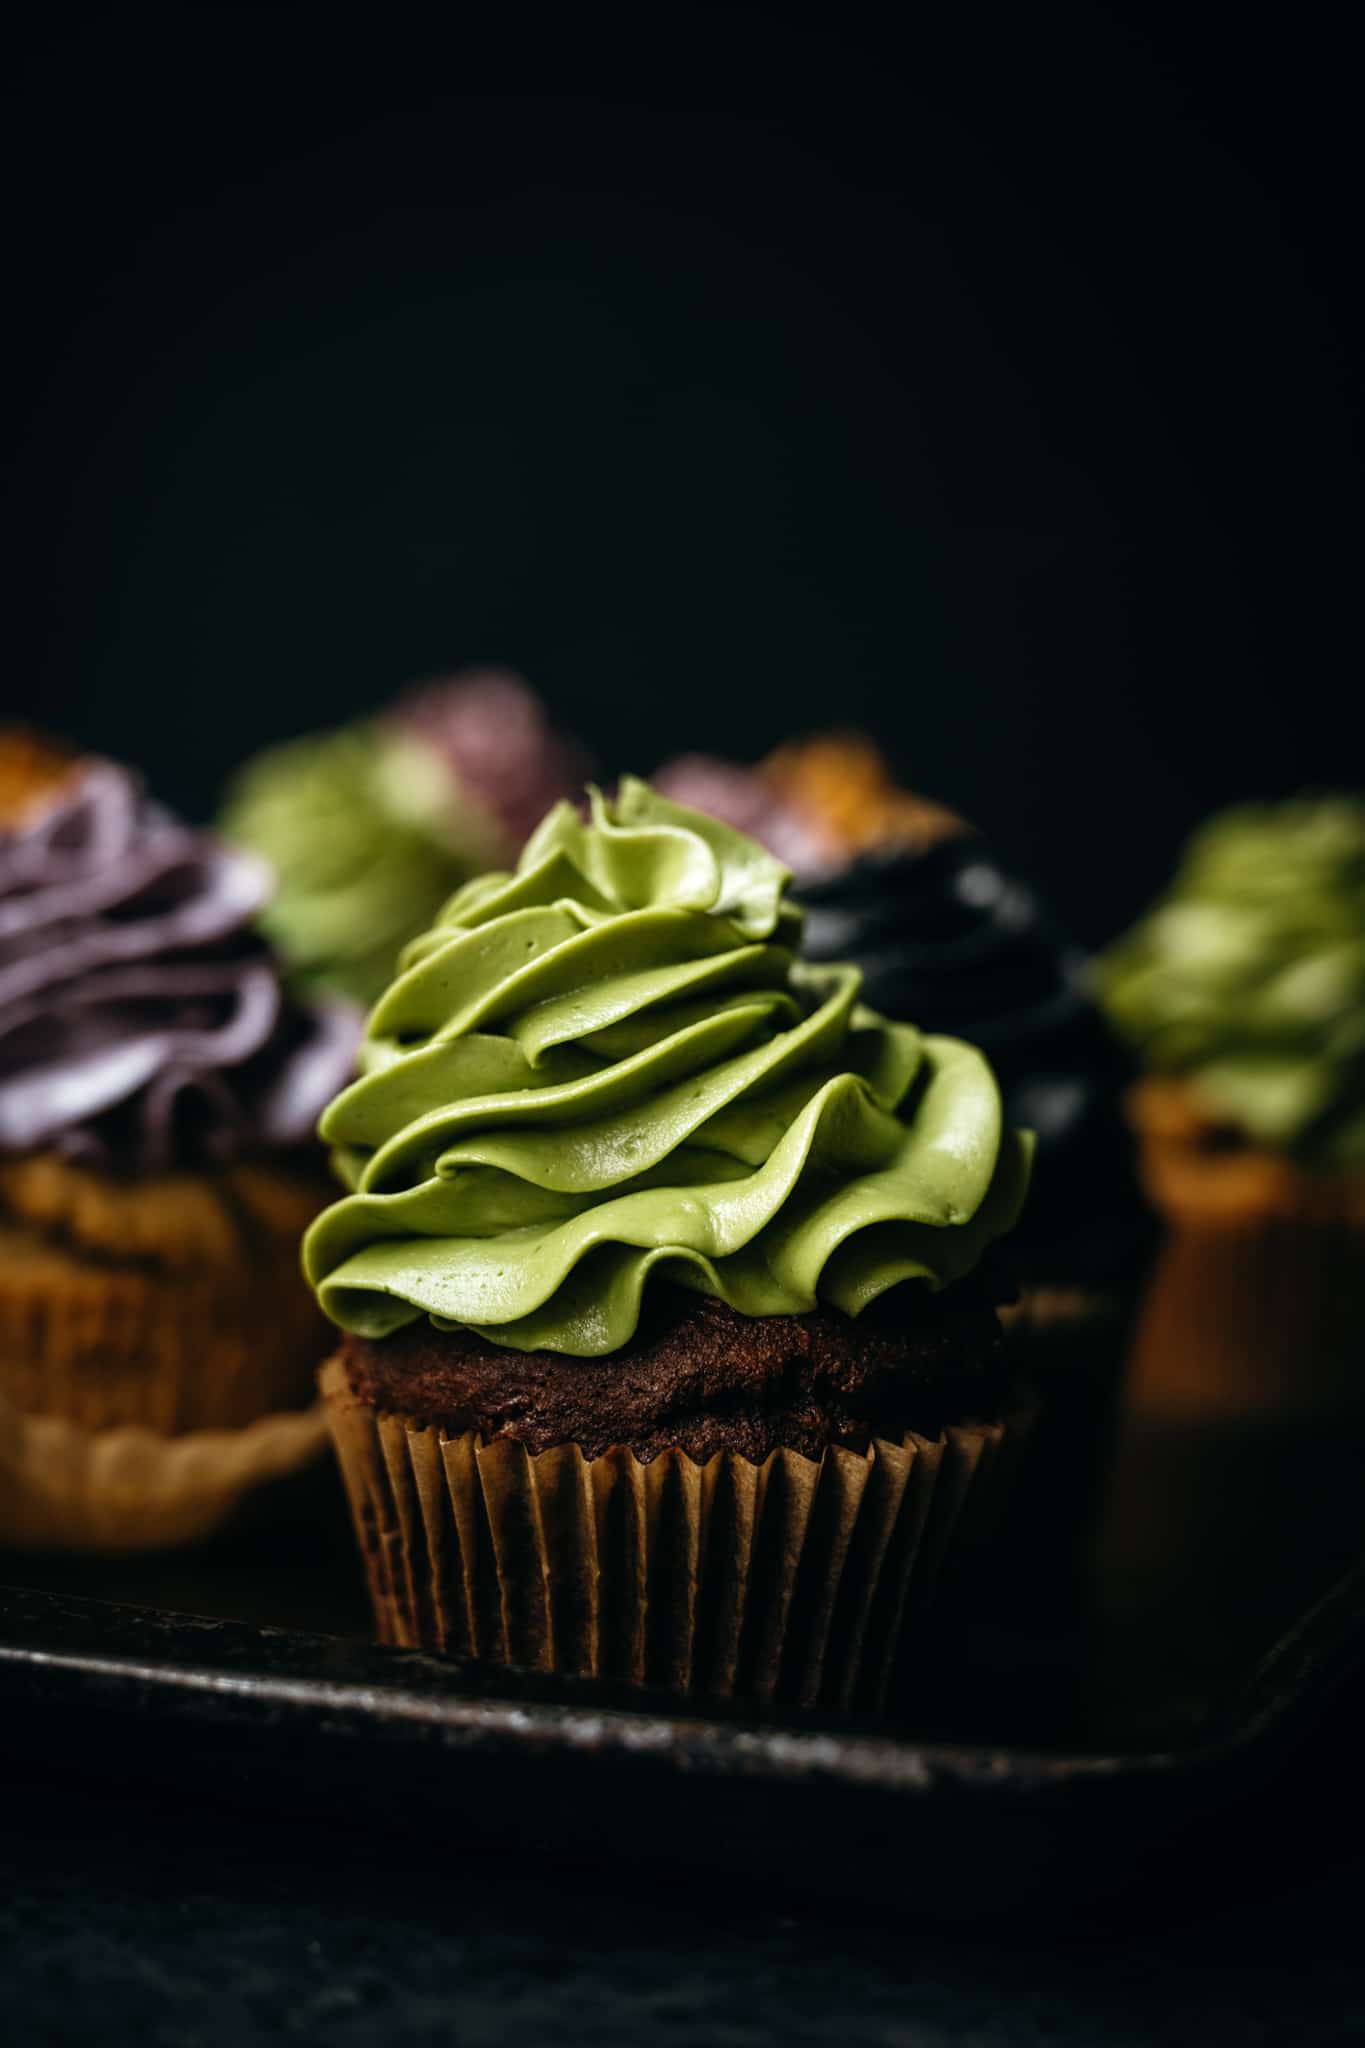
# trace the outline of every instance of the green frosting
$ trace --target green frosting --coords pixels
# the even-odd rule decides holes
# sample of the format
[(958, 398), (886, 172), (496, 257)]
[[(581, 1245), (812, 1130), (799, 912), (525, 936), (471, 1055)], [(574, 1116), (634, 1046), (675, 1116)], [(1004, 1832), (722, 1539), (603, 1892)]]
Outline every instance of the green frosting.
[(305, 1267), (327, 1314), (344, 1327), (377, 1338), (420, 1316), (471, 1326), (502, 1346), (595, 1356), (628, 1343), (652, 1272), (755, 1316), (834, 1306), (852, 1316), (903, 1279), (939, 1288), (963, 1276), (1014, 1220), (1027, 1190), (1029, 1139), (1003, 1129), (999, 1090), (985, 1058), (970, 1046), (887, 1021), (859, 1004), (857, 969), (800, 967), (794, 957), (801, 916), (783, 900), (788, 871), (748, 839), (627, 779), (613, 803), (594, 792), (590, 825), (567, 803), (554, 808), (527, 844), (516, 870), (470, 882), (405, 954), (405, 969), (372, 1012), (360, 1078), (332, 1104), (320, 1127), (352, 1192), (319, 1217), (305, 1243)]
[(1258, 1143), (1328, 1165), (1365, 1161), (1365, 803), (1342, 797), (1237, 809), (1212, 822), (1193, 838), (1169, 894), (1097, 966), (1100, 990), (1112, 1019), (1154, 1069), (1187, 1075), (1212, 1112), (1230, 1121)]
[(430, 923), (455, 887), (507, 852), (496, 826), (466, 800), (454, 805), (449, 778), (436, 755), (377, 721), (309, 737), (269, 750), (243, 769), (230, 790), (218, 825), (224, 836), (266, 858), (276, 873), (277, 891), (261, 919), (262, 927), (299, 982), (369, 1003), (389, 984), (402, 946)]

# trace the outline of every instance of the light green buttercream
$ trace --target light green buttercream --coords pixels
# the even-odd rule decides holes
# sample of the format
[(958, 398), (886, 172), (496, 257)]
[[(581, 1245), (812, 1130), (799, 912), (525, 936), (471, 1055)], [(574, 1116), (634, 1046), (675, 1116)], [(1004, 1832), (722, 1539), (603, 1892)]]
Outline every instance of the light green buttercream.
[(1003, 1129), (999, 1090), (985, 1058), (970, 1046), (887, 1021), (859, 1004), (856, 969), (800, 967), (794, 957), (801, 916), (783, 900), (787, 870), (745, 837), (626, 778), (614, 803), (594, 793), (590, 825), (567, 803), (553, 810), (527, 844), (516, 871), (470, 882), (405, 954), (405, 969), (372, 1012), (361, 1077), (332, 1104), (320, 1127), (352, 1192), (320, 1216), (305, 1242), (305, 1267), (326, 1312), (343, 1327), (378, 1338), (424, 1313), (514, 1348), (605, 1354), (630, 1341), (650, 1273), (719, 1298), (744, 1315), (805, 1312), (824, 1302), (853, 1315), (902, 1279), (940, 1287), (965, 1275), (1016, 1216), (1027, 1187), (1029, 1140)]
[(1153, 1069), (1187, 1075), (1212, 1111), (1230, 1120), (1256, 1142), (1330, 1165), (1365, 1161), (1365, 802), (1342, 797), (1237, 809), (1212, 822), (1193, 838), (1169, 894), (1097, 966), (1100, 991), (1113, 1021)]
[(508, 851), (494, 823), (456, 789), (444, 765), (433, 753), (377, 721), (289, 742), (256, 758), (235, 778), (219, 822), (223, 835), (265, 858), (275, 870), (277, 889), (260, 923), (300, 982), (369, 1003), (389, 984), (402, 946), (431, 922), (456, 886)]

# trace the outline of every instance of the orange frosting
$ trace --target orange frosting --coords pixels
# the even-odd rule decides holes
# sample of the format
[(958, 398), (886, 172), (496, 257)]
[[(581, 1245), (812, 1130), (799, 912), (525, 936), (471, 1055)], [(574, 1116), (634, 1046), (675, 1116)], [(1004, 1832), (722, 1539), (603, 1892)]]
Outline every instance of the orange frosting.
[(944, 806), (899, 788), (879, 748), (864, 735), (854, 732), (833, 732), (778, 748), (763, 764), (762, 772), (786, 802), (836, 841), (841, 852), (850, 856), (897, 845), (927, 846), (967, 830), (963, 820)]
[(0, 728), (0, 829), (14, 828), (43, 806), (45, 800), (63, 786), (78, 765), (79, 755), (67, 746), (27, 727)]

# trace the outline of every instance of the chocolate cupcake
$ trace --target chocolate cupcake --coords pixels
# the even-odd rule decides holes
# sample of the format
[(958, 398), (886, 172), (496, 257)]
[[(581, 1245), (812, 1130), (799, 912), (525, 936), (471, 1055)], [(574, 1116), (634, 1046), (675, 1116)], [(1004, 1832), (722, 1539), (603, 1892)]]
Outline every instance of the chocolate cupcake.
[(611, 804), (594, 793), (590, 823), (562, 803), (532, 836), (515, 871), (472, 882), (407, 952), (404, 969), (371, 1015), (361, 1078), (332, 1105), (321, 1126), (350, 1190), (308, 1233), (304, 1262), (326, 1312), (348, 1333), (322, 1378), (383, 1638), (702, 1692), (857, 1703), (875, 1701), (951, 1546), (985, 1524), (1014, 1436), (989, 1252), (1017, 1216), (1027, 1185), (1028, 1142), (1006, 1125), (991, 1068), (974, 1047), (886, 1021), (861, 1005), (857, 969), (799, 964), (800, 914), (785, 901), (786, 869), (755, 843), (626, 779)]
[(578, 748), (555, 733), (539, 700), (520, 678), (497, 671), (476, 671), (420, 686), (379, 717), (270, 748), (240, 771), (229, 788), (220, 821), (224, 836), (270, 861), (277, 885), (261, 919), (268, 936), (299, 982), (368, 1004), (389, 983), (402, 945), (431, 922), (448, 896), (469, 877), (512, 858), (547, 806), (579, 785), (587, 766)]
[(318, 1449), (309, 1363), (319, 1355), (317, 1311), (296, 1273), (296, 1239), (319, 1205), (322, 1176), (312, 1137), (317, 1112), (352, 1072), (360, 1019), (345, 1006), (303, 1006), (284, 995), (275, 961), (251, 927), (268, 894), (268, 871), (187, 827), (146, 797), (128, 769), (15, 734), (0, 742), (0, 1086), (0, 1541), (148, 1546), (205, 1533), (253, 1481), (287, 1468)]

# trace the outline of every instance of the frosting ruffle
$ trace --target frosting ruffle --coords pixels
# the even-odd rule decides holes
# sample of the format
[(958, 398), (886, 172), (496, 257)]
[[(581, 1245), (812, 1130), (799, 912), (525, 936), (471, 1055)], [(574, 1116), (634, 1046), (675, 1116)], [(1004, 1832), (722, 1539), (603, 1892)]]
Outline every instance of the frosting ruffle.
[(144, 795), (136, 777), (116, 763), (92, 760), (0, 840), (0, 1148), (15, 1152), (52, 1146), (64, 1155), (152, 1169), (307, 1143), (321, 1108), (352, 1073), (360, 1020), (346, 1005), (306, 1007), (285, 996), (273, 956), (250, 928), (271, 892), (267, 867), (186, 826)]
[(960, 1035), (983, 1050), (999, 1078), (1007, 1118), (1035, 1132), (1034, 1176), (1028, 1206), (1010, 1248), (1024, 1276), (1099, 1281), (1128, 1257), (1144, 1219), (1119, 1103), (1129, 1065), (1088, 990), (1086, 956), (1063, 935), (1032, 887), (1004, 868), (983, 841), (965, 829), (926, 848), (888, 849), (801, 888), (806, 917), (804, 951), (813, 961), (850, 959), (863, 971), (866, 1000), (893, 1017), (912, 1016), (923, 1029)]
[(788, 870), (752, 841), (625, 778), (613, 803), (594, 793), (590, 823), (565, 802), (533, 834), (516, 869), (468, 884), (407, 953), (405, 969), (371, 1014), (362, 1076), (329, 1109), (321, 1127), (353, 1192), (319, 1217), (305, 1243), (305, 1264), (325, 1311), (344, 1327), (377, 1338), (425, 1313), (511, 1347), (597, 1356), (630, 1341), (651, 1275), (690, 1287), (748, 1315), (807, 1312), (823, 1302), (852, 1315), (906, 1279), (940, 1288), (963, 1276), (1015, 1219), (1027, 1188), (1029, 1140), (1004, 1127), (998, 1083), (975, 1048), (885, 1020), (860, 1004), (858, 970), (799, 966), (800, 914), (785, 901)]

